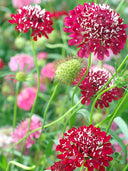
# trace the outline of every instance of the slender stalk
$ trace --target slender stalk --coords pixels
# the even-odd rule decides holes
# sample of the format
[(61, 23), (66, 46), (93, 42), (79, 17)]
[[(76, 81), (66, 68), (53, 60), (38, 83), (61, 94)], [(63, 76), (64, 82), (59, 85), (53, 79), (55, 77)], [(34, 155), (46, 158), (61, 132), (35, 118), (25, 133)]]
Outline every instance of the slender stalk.
[[(81, 99), (80, 101), (66, 112), (66, 113), (56, 120), (44, 126), (44, 128), (46, 128), (55, 124), (62, 120), (69, 114), (70, 114), (70, 112), (76, 108), (81, 102)], [(26, 139), (24, 138), (26, 138), (33, 133), (37, 131), (42, 129), (42, 127), (38, 127), (40, 128), (37, 128), (27, 134), (21, 139), (16, 143), (11, 146), (10, 149), (11, 150), (12, 149), (19, 144), (24, 140)]]
[(88, 65), (87, 68), (87, 69), (83, 77), (82, 78), (75, 87), (72, 95), (71, 102), (72, 107), (74, 104), (74, 96), (78, 87), (84, 79), (88, 73), (89, 70), (91, 65), (91, 52), (90, 52)]
[(39, 140), (40, 141), (43, 130), (46, 120), (46, 116), (51, 103), (55, 95), (59, 85), (59, 81), (56, 85), (52, 95), (50, 99), (44, 112), (43, 118), (43, 122), (41, 131), (40, 135)]
[[(99, 123), (94, 126), (98, 127), (106, 122), (110, 120), (110, 119), (114, 114), (116, 111), (118, 112), (119, 110), (121, 108), (118, 107), (119, 105), (117, 105), (113, 112), (109, 115), (103, 120)], [(126, 93), (122, 99), (121, 102), (123, 104), (128, 96), (128, 93)], [(120, 106), (120, 107), (121, 107), (122, 106)], [(118, 109), (118, 111), (117, 110)]]
[(117, 108), (112, 116), (110, 121), (106, 130), (106, 132), (107, 134), (111, 126), (113, 121), (117, 114), (119, 110), (128, 96), (128, 92), (126, 95), (125, 93), (125, 96), (120, 103), (119, 103)]
[(97, 92), (95, 96), (96, 96), (109, 84), (114, 77), (114, 75), (115, 77), (118, 71), (119, 72), (124, 65), (128, 59), (128, 54), (117, 69), (117, 72), (115, 72), (112, 77), (107, 81), (109, 82), (105, 82), (107, 83)]
[(76, 55), (76, 51), (63, 44), (59, 43), (55, 44), (51, 44), (47, 43), (46, 45), (45, 43), (45, 46), (52, 49), (57, 48), (63, 48), (70, 52), (71, 53), (75, 55)]
[(84, 164), (83, 164), (80, 169), (80, 171), (83, 171), (84, 169)]
[(25, 170), (31, 170), (35, 169), (35, 165), (34, 165), (30, 167), (26, 166), (15, 161), (10, 161), (8, 164), (7, 169), (6, 167), (6, 171), (9, 171), (9, 168), (11, 164), (13, 164)]
[(66, 129), (68, 123), (71, 117), (78, 111), (82, 108), (83, 108), (84, 105), (79, 106), (74, 112), (73, 111), (66, 121), (64, 125), (63, 132), (64, 133)]
[(123, 171), (127, 171), (128, 169), (128, 163), (123, 170)]
[[(111, 166), (109, 170), (110, 171), (112, 171), (113, 168), (116, 162), (117, 161), (114, 161)], [(121, 152), (117, 157), (118, 160), (121, 156), (123, 152), (122, 150)]]
[[(31, 110), (29, 122), (28, 126), (27, 135), (30, 130), (31, 121), (33, 113), (34, 113), (35, 107), (39, 93), (40, 85), (40, 75), (39, 66), (38, 66), (36, 54), (34, 45), (34, 41), (31, 37), (32, 49), (34, 58), (37, 74), (37, 81), (38, 79), (37, 87), (36, 96), (34, 102), (34, 103)], [(27, 138), (28, 137), (26, 137), (22, 147), (22, 153), (24, 149), (24, 148)]]
[(20, 82), (18, 81), (16, 85), (16, 93), (14, 107), (13, 120), (13, 132), (14, 132), (16, 124), (16, 120), (17, 112), (17, 98), (19, 91), (20, 86)]
[(115, 11), (118, 12), (119, 12), (122, 6), (126, 1), (127, 0), (121, 0)]
[(99, 97), (106, 92), (115, 87), (117, 86), (115, 85), (112, 86), (104, 90), (99, 94), (98, 95), (95, 99), (92, 105), (90, 117), (90, 124), (92, 124), (93, 115), (94, 107), (95, 109), (95, 104)]

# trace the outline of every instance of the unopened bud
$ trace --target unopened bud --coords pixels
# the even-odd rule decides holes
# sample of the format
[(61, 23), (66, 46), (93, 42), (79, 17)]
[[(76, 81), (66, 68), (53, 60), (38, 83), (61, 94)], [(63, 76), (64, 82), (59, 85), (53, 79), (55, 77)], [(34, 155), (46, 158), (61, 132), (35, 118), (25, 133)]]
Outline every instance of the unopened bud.
[(16, 74), (16, 78), (17, 80), (22, 82), (26, 80), (26, 73), (24, 72), (19, 72)]

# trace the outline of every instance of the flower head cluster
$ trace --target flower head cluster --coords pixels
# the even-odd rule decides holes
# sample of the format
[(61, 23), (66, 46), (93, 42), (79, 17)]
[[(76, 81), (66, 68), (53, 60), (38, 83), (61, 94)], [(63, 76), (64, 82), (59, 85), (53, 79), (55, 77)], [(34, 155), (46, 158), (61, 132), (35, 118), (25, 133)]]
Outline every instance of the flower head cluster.
[(17, 24), (17, 27), (16, 25), (15, 30), (19, 30), (17, 31), (27, 33), (30, 28), (32, 29), (32, 33), (31, 35), (35, 41), (37, 41), (37, 37), (41, 37), (43, 35), (47, 38), (48, 38), (47, 34), (52, 32), (53, 29), (52, 26), (53, 23), (51, 19), (51, 15), (50, 12), (47, 11), (46, 12), (44, 8), (43, 11), (39, 5), (32, 6), (30, 5), (28, 6), (24, 6), (24, 7), (17, 10), (18, 14), (11, 14), (11, 18), (13, 19), (8, 21), (12, 24)]
[(17, 99), (19, 109), (20, 108), (27, 111), (30, 110), (33, 105), (36, 95), (36, 90), (37, 89), (28, 87), (26, 88), (20, 93), (19, 92)]
[(107, 5), (94, 4), (93, 2), (90, 6), (90, 4), (84, 3), (84, 5), (80, 5), (80, 4), (73, 10), (69, 12), (69, 16), (65, 17), (65, 24), (67, 28), (63, 28), (65, 32), (71, 33), (70, 37), (73, 39), (70, 39), (68, 43), (72, 46), (72, 45), (79, 46), (77, 47), (81, 49), (78, 52), (78, 56), (81, 58), (85, 57), (88, 58), (89, 56), (89, 51), (94, 52), (94, 56), (95, 54), (99, 60), (103, 60), (104, 59), (104, 55), (109, 56), (109, 51), (107, 50), (111, 49), (114, 54), (116, 55), (121, 52), (119, 50), (123, 49), (126, 42), (127, 37), (125, 29), (127, 28), (127, 24), (123, 24), (123, 19), (120, 18), (119, 14), (118, 14), (112, 9)]
[(23, 71), (25, 67), (27, 67), (26, 72), (29, 72), (33, 67), (34, 69), (34, 61), (33, 57), (30, 56), (26, 54), (18, 54), (15, 56), (11, 57), (9, 64), (9, 69), (10, 67), (11, 71), (17, 71), (19, 67), (19, 71)]
[(75, 167), (71, 166), (67, 163), (62, 162), (64, 161), (59, 161), (57, 162), (56, 162), (52, 165), (50, 170), (53, 171), (73, 171)]
[(105, 171), (105, 170), (104, 166), (108, 167), (109, 165), (109, 161), (113, 160), (114, 159), (108, 155), (111, 155), (113, 153), (113, 149), (112, 151), (110, 140), (111, 136), (106, 136), (106, 134), (105, 132), (100, 130), (100, 128), (97, 128), (92, 125), (91, 125), (87, 127), (86, 126), (82, 126), (79, 128), (78, 129), (73, 127), (74, 128), (70, 129), (67, 133), (64, 133), (64, 139), (63, 137), (60, 141), (60, 142), (59, 146), (58, 144), (56, 150), (62, 152), (62, 153), (57, 156), (60, 159), (66, 164), (68, 163), (69, 166), (74, 168), (81, 167), (84, 163), (84, 166), (88, 168), (88, 171), (93, 171), (94, 169), (98, 169), (101, 171)]
[(41, 74), (45, 77), (50, 78), (48, 79), (53, 79), (53, 78), (55, 74), (55, 70), (54, 63), (50, 62), (52, 63), (49, 63), (44, 67), (41, 69)]
[[(21, 122), (17, 127), (13, 133), (12, 136), (13, 139), (11, 140), (15, 143), (16, 143), (26, 135), (27, 133), (29, 121), (29, 118), (27, 118), (27, 119)], [(33, 143), (34, 145), (35, 141), (34, 139), (38, 139), (40, 135), (40, 131), (41, 133), (40, 129), (39, 131), (37, 131), (28, 136), (26, 141), (25, 146), (26, 148), (30, 148), (32, 145)], [(30, 127), (30, 131), (31, 131), (37, 128), (41, 127), (42, 124), (40, 120), (37, 116), (33, 115), (31, 121)], [(20, 149), (21, 145), (20, 144), (16, 147), (19, 149)]]
[[(83, 98), (81, 102), (83, 104), (87, 103), (85, 104), (89, 105), (91, 101), (91, 99), (105, 84), (111, 77), (111, 76), (110, 72), (105, 69), (103, 69), (96, 67), (91, 67), (87, 75), (83, 81), (81, 83), (79, 87), (81, 90), (82, 97), (80, 98)], [(97, 100), (96, 104), (95, 105), (96, 109), (99, 105), (100, 108), (106, 107), (109, 107), (109, 103), (113, 101), (111, 100), (117, 100), (123, 96), (123, 92), (124, 92), (122, 88), (118, 88), (116, 87), (114, 88), (113, 88), (101, 95), (101, 98)], [(76, 78), (76, 82), (73, 84), (76, 84), (81, 78), (84, 74), (86, 70), (86, 68), (83, 68), (80, 72), (79, 76), (80, 77)], [(114, 81), (112, 80), (107, 86), (106, 88), (111, 87), (113, 85)]]

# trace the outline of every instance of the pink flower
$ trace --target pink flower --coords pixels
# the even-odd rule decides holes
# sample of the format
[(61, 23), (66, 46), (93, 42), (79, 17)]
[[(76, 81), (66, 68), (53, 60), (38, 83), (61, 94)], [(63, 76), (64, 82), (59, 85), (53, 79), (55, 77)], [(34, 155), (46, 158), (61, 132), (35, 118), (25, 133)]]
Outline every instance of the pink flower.
[[(122, 150), (118, 143), (116, 141), (113, 146), (114, 146), (114, 151), (120, 153)], [(128, 140), (126, 139), (123, 138), (125, 138), (124, 134), (120, 133), (119, 136), (121, 139), (124, 139), (123, 141), (125, 145), (128, 144)], [(127, 163), (128, 161), (128, 145), (127, 147)], [(123, 155), (124, 155), (124, 154), (123, 153)]]
[(25, 67), (27, 67), (26, 72), (29, 72), (33, 67), (34, 69), (34, 62), (33, 57), (30, 56), (26, 54), (18, 54), (18, 55), (11, 57), (9, 64), (8, 64), (12, 72), (13, 71), (17, 71), (19, 67), (19, 71), (23, 71)]
[(48, 63), (45, 67), (41, 69), (41, 74), (45, 77), (47, 77), (51, 79), (53, 78), (55, 74), (55, 70), (54, 63)]
[(44, 52), (41, 52), (37, 54), (37, 56), (38, 60), (45, 59), (49, 58), (48, 57), (48, 53)]
[(29, 111), (33, 105), (36, 95), (36, 90), (37, 89), (28, 87), (26, 88), (20, 93), (19, 94), (17, 98), (18, 103), (18, 107), (24, 110)]
[(14, 28), (19, 32), (22, 32), (27, 33), (30, 28), (32, 29), (32, 33), (31, 36), (32, 36), (34, 41), (37, 41), (37, 37), (41, 37), (43, 35), (47, 38), (48, 38), (47, 34), (52, 32), (53, 29), (52, 26), (53, 23), (51, 19), (51, 15), (50, 12), (44, 10), (46, 9), (43, 9), (43, 11), (39, 5), (32, 6), (30, 5), (28, 6), (24, 6), (24, 7), (17, 10), (18, 14), (11, 14), (11, 18), (13, 19), (8, 21), (12, 24), (16, 24), (15, 23), (18, 25)]
[(107, 50), (111, 49), (114, 54), (116, 55), (121, 52), (119, 50), (123, 49), (126, 42), (127, 37), (125, 29), (127, 28), (127, 24), (123, 24), (123, 19), (120, 18), (119, 14), (118, 14), (112, 9), (107, 5), (96, 4), (92, 3), (91, 5), (84, 3), (84, 5), (80, 5), (80, 4), (73, 10), (69, 12), (69, 16), (65, 17), (65, 26), (68, 28), (64, 28), (65, 33), (66, 32), (71, 33), (69, 37), (73, 38), (68, 41), (70, 46), (74, 45), (81, 49), (78, 52), (78, 56), (81, 58), (85, 57), (88, 58), (90, 52), (94, 52), (94, 56), (95, 54), (99, 60), (103, 60), (105, 55), (109, 57), (109, 51)]
[(41, 3), (41, 0), (12, 0), (13, 6), (15, 8), (20, 8), (27, 5), (31, 5), (29, 4), (34, 3), (36, 4)]
[(113, 121), (111, 128), (112, 131), (116, 131), (117, 127), (117, 124)]
[[(45, 76), (44, 78), (41, 74), (40, 79), (40, 91), (45, 92), (46, 90), (46, 83)], [(36, 84), (38, 83), (37, 74), (35, 74)]]
[(108, 167), (109, 165), (109, 161), (113, 160), (113, 158), (109, 156), (109, 155), (113, 153), (113, 149), (112, 151), (110, 140), (111, 136), (106, 136), (106, 132), (100, 130), (100, 128), (97, 128), (92, 125), (91, 125), (87, 127), (86, 126), (82, 126), (79, 128), (74, 128), (74, 127), (71, 129), (66, 133), (64, 133), (64, 139), (63, 137), (60, 141), (60, 144), (57, 146), (56, 151), (60, 151), (62, 153), (57, 156), (64, 164), (68, 164), (67, 167), (73, 167), (74, 169), (78, 167), (81, 167), (83, 163), (84, 165), (84, 166), (88, 168), (88, 171), (94, 171), (92, 170), (97, 169), (100, 171), (105, 171), (105, 170), (104, 166)]
[[(87, 103), (85, 104), (89, 105), (90, 104), (92, 97), (96, 96), (95, 95), (104, 85), (111, 77), (111, 76), (110, 72), (105, 69), (103, 69), (96, 67), (91, 67), (87, 75), (80, 85), (79, 87), (81, 90), (82, 97), (80, 98), (83, 98), (81, 102), (83, 104)], [(109, 107), (109, 103), (113, 102), (111, 101), (113, 100), (117, 100), (123, 96), (123, 95), (124, 90), (121, 88), (114, 87), (116, 88), (111, 89), (103, 94), (104, 95), (101, 95), (100, 99), (98, 99), (95, 105), (96, 109), (99, 105), (100, 108), (107, 107), (105, 108)], [(80, 81), (81, 79), (84, 74), (86, 70), (86, 68), (83, 68), (80, 72), (80, 73), (77, 79), (76, 77), (76, 82), (72, 84), (74, 84), (78, 83), (79, 79)], [(114, 81), (112, 80), (107, 86), (106, 88), (110, 87), (114, 85)]]
[(112, 66), (108, 64), (103, 64), (103, 68), (104, 68), (110, 72), (110, 73), (114, 74), (115, 72), (115, 68)]
[[(27, 119), (23, 121), (19, 124), (15, 130), (12, 135), (13, 139), (12, 141), (15, 143), (16, 143), (26, 135), (28, 129), (29, 119), (28, 117)], [(38, 131), (37, 131), (28, 136), (26, 141), (25, 146), (26, 148), (30, 148), (32, 145), (33, 143), (34, 145), (35, 141), (34, 139), (38, 139), (40, 135), (41, 130), (40, 130)], [(39, 118), (38, 117), (33, 115), (31, 121), (30, 127), (30, 131), (31, 131), (37, 128), (41, 127), (42, 124)], [(16, 146), (18, 147), (17, 148), (19, 149), (23, 146), (20, 144)]]

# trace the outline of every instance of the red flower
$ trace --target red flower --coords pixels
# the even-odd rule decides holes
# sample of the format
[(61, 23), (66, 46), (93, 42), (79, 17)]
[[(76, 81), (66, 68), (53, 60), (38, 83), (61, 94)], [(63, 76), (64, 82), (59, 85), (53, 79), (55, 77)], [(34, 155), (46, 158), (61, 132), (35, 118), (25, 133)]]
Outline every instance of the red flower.
[(67, 163), (66, 165), (63, 161), (60, 161), (56, 162), (52, 165), (50, 170), (53, 171), (72, 171), (76, 168), (71, 166)]
[[(81, 102), (83, 104), (87, 103), (85, 104), (89, 105), (91, 101), (91, 99), (104, 85), (111, 77), (111, 74), (106, 69), (102, 69), (97, 67), (91, 67), (87, 75), (80, 85), (79, 87), (81, 90), (82, 97), (80, 98), (83, 98)], [(124, 90), (121, 88), (114, 87), (116, 88), (111, 89), (103, 94), (100, 99), (98, 99), (95, 105), (96, 109), (99, 106), (101, 108), (105, 107), (109, 107), (109, 103), (113, 101), (111, 100), (117, 100), (123, 96), (123, 95)], [(83, 68), (80, 72), (80, 73), (77, 79), (76, 77), (76, 82), (72, 83), (74, 84), (77, 84), (79, 80), (80, 81), (86, 70), (86, 68)], [(107, 86), (106, 88), (111, 87), (114, 83), (113, 79)]]
[(104, 131), (100, 131), (100, 128), (97, 128), (92, 125), (91, 125), (87, 127), (86, 126), (82, 126), (79, 128), (78, 129), (73, 127), (74, 128), (70, 129), (67, 133), (63, 133), (65, 137), (60, 140), (60, 144), (58, 145), (57, 146), (56, 151), (59, 151), (63, 154), (59, 154), (57, 157), (63, 161), (63, 163), (68, 164), (74, 168), (81, 167), (83, 163), (84, 165), (84, 166), (88, 168), (88, 171), (92, 171), (95, 169), (99, 169), (99, 171), (105, 171), (105, 170), (104, 166), (108, 167), (109, 165), (109, 161), (113, 160), (113, 158), (107, 155), (109, 155), (113, 153), (113, 151), (111, 147), (111, 143), (109, 141), (111, 137), (110, 135), (106, 137), (106, 133)]
[(0, 70), (2, 70), (2, 68), (6, 65), (3, 61), (3, 59), (0, 59)]
[(104, 60), (104, 55), (109, 56), (109, 51), (107, 50), (111, 49), (115, 55), (119, 54), (121, 49), (123, 49), (126, 42), (127, 37), (125, 29), (127, 28), (127, 24), (123, 24), (123, 19), (120, 18), (119, 14), (117, 14), (114, 10), (109, 7), (109, 5), (100, 5), (92, 3), (91, 5), (84, 3), (84, 5), (80, 5), (80, 4), (73, 10), (69, 12), (69, 16), (65, 17), (65, 24), (67, 28), (63, 28), (65, 32), (72, 33), (69, 37), (73, 38), (68, 41), (70, 46), (74, 45), (81, 49), (78, 52), (78, 56), (81, 58), (85, 57), (88, 58), (89, 56), (89, 51), (94, 52), (94, 54), (98, 56), (96, 57), (100, 60)]
[(64, 15), (68, 15), (69, 14), (65, 11), (54, 11), (51, 15), (53, 18), (58, 19), (62, 16)]
[(53, 29), (52, 26), (53, 23), (51, 19), (51, 15), (50, 12), (46, 11), (45, 10), (45, 9), (42, 10), (39, 5), (34, 5), (36, 6), (27, 5), (29, 6), (24, 6), (24, 7), (17, 10), (18, 14), (14, 15), (15, 14), (11, 14), (11, 18), (13, 19), (8, 21), (12, 24), (15, 24), (16, 22), (17, 26), (16, 25), (15, 30), (19, 30), (17, 31), (27, 33), (30, 27), (32, 29), (32, 33), (31, 35), (35, 41), (37, 41), (37, 37), (41, 37), (43, 35), (47, 38), (48, 38), (47, 34), (52, 32)]

